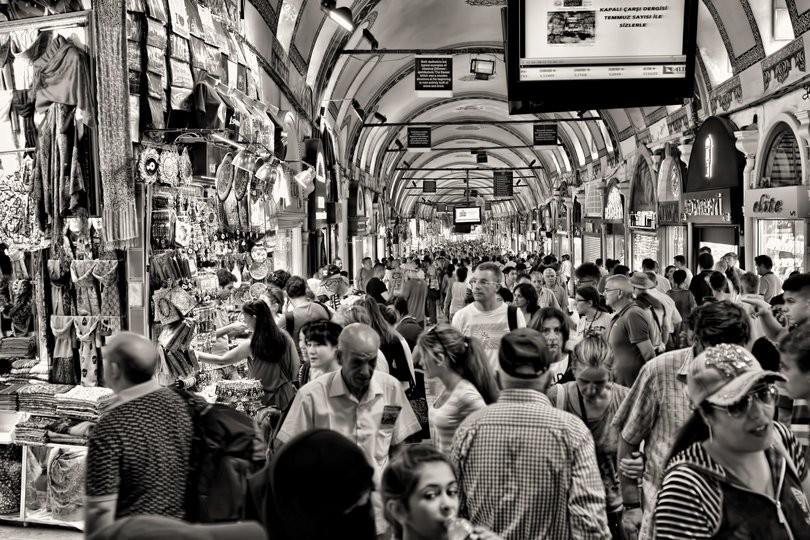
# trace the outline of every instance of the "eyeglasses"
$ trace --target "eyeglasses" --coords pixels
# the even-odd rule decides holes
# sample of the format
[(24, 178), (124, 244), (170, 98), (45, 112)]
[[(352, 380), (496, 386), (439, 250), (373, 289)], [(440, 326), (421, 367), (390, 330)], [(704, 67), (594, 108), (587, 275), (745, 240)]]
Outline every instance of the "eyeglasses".
[(726, 411), (729, 416), (733, 418), (741, 418), (748, 414), (755, 399), (764, 405), (773, 405), (778, 395), (776, 387), (772, 384), (767, 384), (755, 388), (737, 402), (727, 406), (723, 406), (711, 404), (713, 408)]
[(471, 286), (473, 286), (477, 284), (483, 287), (484, 287), (495, 284), (498, 282), (491, 281), (484, 279), (476, 280), (478, 279), (473, 279), (469, 282)]
[(579, 302), (584, 302), (588, 301), (582, 298), (578, 297), (574, 299), (576, 300), (574, 301)]
[(604, 292), (605, 293), (616, 291), (621, 291), (621, 289), (615, 288), (610, 289), (605, 287)]

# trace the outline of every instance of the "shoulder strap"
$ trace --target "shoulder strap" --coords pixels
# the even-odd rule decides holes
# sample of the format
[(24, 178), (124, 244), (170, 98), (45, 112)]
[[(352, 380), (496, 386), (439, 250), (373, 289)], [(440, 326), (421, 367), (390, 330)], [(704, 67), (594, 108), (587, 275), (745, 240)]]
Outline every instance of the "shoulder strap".
[(315, 302), (323, 308), (326, 313), (327, 317), (327, 321), (332, 319), (332, 312), (324, 303), (320, 302)]
[(556, 394), (555, 405), (557, 409), (563, 410), (565, 409), (565, 405), (566, 389), (564, 385), (556, 385)]
[(509, 330), (512, 331), (517, 328), (517, 306), (509, 305), (507, 309), (507, 315)]

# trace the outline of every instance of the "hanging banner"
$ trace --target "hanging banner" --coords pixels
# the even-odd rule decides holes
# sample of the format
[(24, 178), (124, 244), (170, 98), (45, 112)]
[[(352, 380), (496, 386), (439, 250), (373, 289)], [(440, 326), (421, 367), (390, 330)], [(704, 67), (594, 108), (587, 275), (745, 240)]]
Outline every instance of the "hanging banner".
[(418, 152), (425, 152), (430, 151), (432, 143), (432, 133), (430, 127), (408, 127), (407, 132), (407, 147), (409, 151)]
[(513, 197), (513, 171), (494, 171), (494, 197)]
[(538, 147), (556, 146), (558, 138), (558, 124), (539, 123), (533, 125), (533, 146)]
[(430, 98), (438, 98), (453, 97), (453, 58), (450, 54), (440, 56), (415, 56), (415, 89), (417, 97)]

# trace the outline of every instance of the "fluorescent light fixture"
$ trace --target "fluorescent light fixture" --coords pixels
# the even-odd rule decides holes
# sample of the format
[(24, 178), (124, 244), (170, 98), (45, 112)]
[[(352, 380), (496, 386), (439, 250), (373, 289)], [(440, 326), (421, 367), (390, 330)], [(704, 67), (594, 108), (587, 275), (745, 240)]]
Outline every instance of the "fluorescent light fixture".
[(355, 26), (353, 22), (353, 16), (349, 7), (344, 7), (328, 11), (330, 18), (341, 26), (341, 27), (350, 32), (354, 30)]
[(387, 117), (382, 114), (378, 112), (374, 112), (374, 117), (382, 123), (387, 123), (388, 120)]

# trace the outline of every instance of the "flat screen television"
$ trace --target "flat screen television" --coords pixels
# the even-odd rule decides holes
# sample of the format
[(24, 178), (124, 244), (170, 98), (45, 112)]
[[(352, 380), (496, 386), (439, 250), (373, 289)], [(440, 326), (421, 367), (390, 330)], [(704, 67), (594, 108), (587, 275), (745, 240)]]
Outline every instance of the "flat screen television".
[(477, 206), (471, 207), (454, 207), (454, 225), (464, 224), (475, 225), (481, 224), (481, 207)]
[(677, 104), (694, 95), (695, 56), (698, 0), (518, 0), (508, 0), (506, 32), (507, 79), (510, 114), (519, 114)]

